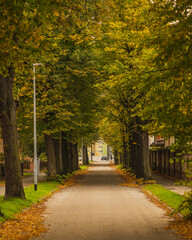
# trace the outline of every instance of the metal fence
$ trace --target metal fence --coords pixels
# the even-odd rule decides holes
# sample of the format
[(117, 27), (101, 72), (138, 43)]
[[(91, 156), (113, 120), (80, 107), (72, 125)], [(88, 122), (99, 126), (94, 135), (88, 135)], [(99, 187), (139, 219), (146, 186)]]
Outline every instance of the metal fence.
[[(21, 163), (21, 169), (22, 175), (23, 177), (23, 173), (25, 170), (32, 171), (33, 171), (33, 162), (27, 161), (23, 161), (25, 162)], [(1, 163), (0, 166), (0, 179), (4, 178), (5, 176), (5, 168), (4, 163)], [(43, 161), (40, 161), (40, 170), (42, 170), (46, 168), (47, 168), (47, 162)]]
[[(150, 165), (152, 170), (157, 172), (158, 173), (170, 176), (179, 178), (180, 179), (184, 179), (185, 177), (185, 171), (187, 168), (187, 156), (182, 156), (185, 158), (186, 162), (182, 165), (181, 160), (177, 161), (174, 158), (176, 154), (177, 153), (172, 152), (168, 149), (160, 149), (156, 150), (151, 150), (150, 153)], [(170, 158), (174, 159), (173, 163), (170, 163)]]

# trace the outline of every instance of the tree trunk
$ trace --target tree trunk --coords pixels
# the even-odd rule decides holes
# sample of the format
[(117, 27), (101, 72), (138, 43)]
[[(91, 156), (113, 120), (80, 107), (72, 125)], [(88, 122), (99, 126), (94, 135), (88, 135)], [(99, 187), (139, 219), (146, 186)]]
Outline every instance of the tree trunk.
[(131, 139), (132, 143), (131, 141), (131, 166), (133, 169), (137, 177), (142, 177), (146, 179), (150, 179), (151, 178), (150, 167), (149, 157), (148, 138), (148, 133), (144, 131), (143, 131), (141, 127), (142, 123), (141, 119), (139, 117), (135, 117), (134, 122), (135, 125), (133, 125), (134, 131), (132, 134)]
[(48, 162), (47, 166), (48, 172), (48, 177), (54, 176), (56, 173), (56, 161), (54, 147), (54, 143), (52, 135), (45, 134), (45, 140), (46, 150)]
[(66, 132), (62, 132), (62, 173), (66, 175), (69, 171), (69, 167), (68, 154), (68, 141), (66, 137), (67, 137), (67, 133)]
[(126, 132), (124, 132), (123, 135), (123, 157), (124, 167), (129, 168), (130, 167), (129, 162), (128, 146), (126, 139)]
[(86, 156), (87, 166), (89, 163), (88, 150), (86, 145)]
[(78, 165), (78, 144), (76, 143), (77, 144), (73, 144), (73, 166), (74, 170), (77, 170), (79, 166)]
[(132, 133), (131, 154), (131, 166), (133, 171), (139, 179), (139, 177), (144, 177), (143, 163), (143, 159), (142, 144), (141, 137), (138, 133), (134, 132)]
[(120, 151), (119, 156), (120, 160), (120, 164), (123, 165), (122, 153)]
[(62, 170), (61, 170), (60, 155), (60, 142), (59, 140), (54, 138), (53, 140), (54, 142), (54, 148), (56, 163), (56, 172), (57, 174), (61, 174)]
[(116, 149), (114, 152), (114, 164), (117, 165), (118, 163), (118, 151)]
[(83, 165), (88, 165), (89, 163), (88, 154), (87, 150), (87, 146), (84, 145), (83, 148)]
[(0, 75), (0, 114), (2, 131), (2, 135), (4, 147), (5, 167), (5, 199), (13, 197), (17, 197), (25, 199), (25, 196), (22, 182), (21, 171), (21, 166), (19, 158), (19, 153), (17, 139), (16, 117), (15, 112), (15, 105), (13, 97), (13, 91), (12, 93), (13, 85), (14, 73), (12, 68), (10, 66), (9, 71), (9, 76), (5, 78)]
[(69, 172), (72, 173), (74, 169), (73, 168), (73, 144), (70, 142), (68, 142), (68, 160)]
[(151, 179), (150, 163), (149, 158), (150, 160), (150, 153), (148, 145), (148, 133), (145, 131), (143, 131), (142, 141), (143, 157), (143, 161), (144, 177), (146, 179)]

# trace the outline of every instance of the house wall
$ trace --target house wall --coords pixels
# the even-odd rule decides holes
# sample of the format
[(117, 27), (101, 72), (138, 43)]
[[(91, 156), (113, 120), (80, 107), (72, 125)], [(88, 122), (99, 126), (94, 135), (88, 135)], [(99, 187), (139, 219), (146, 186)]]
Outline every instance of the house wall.
[(173, 144), (175, 144), (175, 138), (172, 136), (173, 137), (165, 138), (165, 148), (172, 145)]
[[(100, 157), (104, 155), (107, 155), (107, 144), (101, 140), (100, 140), (94, 144), (92, 144), (92, 154), (93, 152), (95, 157), (96, 156)], [(88, 151), (88, 156), (91, 156), (91, 149), (89, 146)]]

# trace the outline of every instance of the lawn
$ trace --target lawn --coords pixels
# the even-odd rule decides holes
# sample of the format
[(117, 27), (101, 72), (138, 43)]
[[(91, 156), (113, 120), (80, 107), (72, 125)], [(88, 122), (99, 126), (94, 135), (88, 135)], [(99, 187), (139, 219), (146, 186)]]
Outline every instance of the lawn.
[[(158, 197), (160, 201), (166, 203), (169, 207), (173, 209), (177, 209), (181, 203), (184, 198), (184, 196), (173, 192), (167, 189), (166, 189), (162, 186), (158, 184), (153, 184), (149, 185), (143, 186), (145, 187), (143, 188), (149, 191), (154, 195)], [(185, 209), (180, 212), (185, 218), (189, 213), (189, 209)]]
[(167, 189), (166, 189), (162, 186), (158, 184), (149, 184), (151, 185), (147, 185), (143, 187), (148, 190), (160, 199), (160, 201), (161, 201), (165, 203), (170, 207), (173, 209), (177, 209), (184, 197), (181, 195), (173, 192)]
[(44, 197), (51, 194), (52, 191), (56, 189), (59, 185), (59, 183), (57, 182), (41, 182), (43, 183), (38, 183), (38, 190), (36, 191), (34, 191), (34, 187), (35, 186), (31, 185), (25, 188), (25, 192), (26, 200), (23, 200), (16, 198), (5, 200), (3, 200), (3, 196), (0, 196), (0, 207), (1, 211), (4, 215), (4, 217), (0, 216), (0, 220), (1, 222), (14, 217), (14, 215), (20, 212), (25, 208), (32, 206), (32, 204), (37, 202), (41, 200)]
[(65, 179), (65, 182), (78, 172), (87, 169), (87, 166), (80, 166), (80, 171), (73, 172), (72, 174), (68, 174), (65, 176), (56, 176), (55, 179), (51, 179), (54, 181), (44, 182), (39, 182), (38, 185), (38, 190), (34, 192), (34, 184), (30, 185), (25, 188), (24, 188), (26, 200), (24, 200), (16, 198), (5, 200), (4, 201), (3, 196), (0, 196), (0, 209), (4, 216), (0, 216), (0, 222), (2, 222), (8, 219), (13, 218), (15, 214), (20, 213), (22, 210), (31, 206), (35, 203), (40, 201), (43, 198), (49, 195), (60, 186), (63, 182)]

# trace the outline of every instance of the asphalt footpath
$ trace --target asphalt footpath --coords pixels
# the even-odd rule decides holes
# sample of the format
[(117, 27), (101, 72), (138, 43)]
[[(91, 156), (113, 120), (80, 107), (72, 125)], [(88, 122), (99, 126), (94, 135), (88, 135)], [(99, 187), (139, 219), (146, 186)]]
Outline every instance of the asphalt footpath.
[(122, 185), (125, 181), (118, 174), (109, 162), (104, 161), (102, 162), (94, 162), (82, 178), (76, 179), (76, 184), (70, 187), (61, 189), (45, 202), (46, 209), (43, 215), (44, 225), (48, 231), (33, 239), (36, 240), (86, 240), (147, 240), (180, 240), (181, 238), (172, 231), (167, 229), (169, 222), (173, 220), (170, 216), (165, 215), (165, 211), (152, 203), (140, 189), (135, 187), (126, 187)]
[[(192, 188), (187, 186), (179, 185), (175, 185), (175, 181), (168, 179), (164, 177), (158, 175), (154, 173), (152, 173), (152, 177), (155, 181), (156, 179), (156, 183), (161, 185), (165, 188), (181, 195), (184, 195), (184, 193), (192, 190)], [(24, 187), (26, 187), (34, 183), (34, 177), (32, 176), (27, 177), (23, 178), (23, 183)], [(4, 195), (5, 193), (5, 186), (0, 186), (0, 196)], [(45, 175), (44, 173), (40, 173), (39, 178), (38, 176), (38, 181), (42, 181), (44, 179)]]

